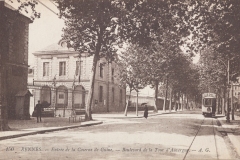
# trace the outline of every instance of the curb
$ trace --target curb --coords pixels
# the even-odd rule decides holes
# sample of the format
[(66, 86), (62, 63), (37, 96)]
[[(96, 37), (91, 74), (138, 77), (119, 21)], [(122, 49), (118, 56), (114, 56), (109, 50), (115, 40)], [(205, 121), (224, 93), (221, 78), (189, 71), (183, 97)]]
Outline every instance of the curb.
[(233, 133), (229, 132), (228, 133), (224, 127), (222, 127), (224, 124), (222, 121), (217, 118), (217, 119), (221, 125), (220, 127), (224, 130), (228, 137), (230, 141), (234, 147), (234, 148), (237, 153), (239, 157), (240, 155), (240, 148), (236, 146), (239, 146), (238, 141), (239, 141), (235, 136)]
[[(15, 138), (31, 135), (39, 134), (43, 134), (47, 132), (52, 132), (57, 131), (70, 129), (74, 128), (85, 127), (94, 125), (98, 125), (104, 123), (101, 121), (97, 121), (92, 123), (87, 124), (83, 124), (70, 126), (61, 127), (50, 129), (45, 129), (37, 131), (31, 131), (31, 130), (26, 133), (15, 134), (13, 135), (4, 136), (0, 137), (0, 141), (3, 140)], [(130, 117), (124, 116), (126, 117), (97, 117), (100, 118), (110, 118), (117, 119), (134, 118), (143, 118), (143, 116), (137, 116), (139, 117), (133, 116), (135, 117)], [(168, 112), (152, 114), (149, 114), (148, 117), (162, 115), (167, 114), (176, 113), (179, 111), (175, 111), (173, 112)]]
[(98, 121), (98, 122), (86, 124), (84, 124), (69, 126), (62, 127), (51, 129), (47, 129), (36, 131), (30, 131), (26, 133), (22, 133), (8, 136), (4, 136), (0, 137), (0, 140), (4, 140), (9, 139), (21, 137), (31, 135), (39, 134), (43, 134), (47, 132), (52, 132), (57, 131), (70, 129), (74, 128), (85, 127), (94, 125), (98, 125), (103, 123), (102, 121)]
[[(120, 119), (135, 118), (144, 118), (144, 116), (140, 115), (142, 116), (130, 116), (116, 117), (100, 117), (102, 116), (96, 117), (96, 119), (101, 118), (105, 118)], [(180, 112), (182, 111), (175, 111), (173, 112), (168, 112), (162, 113), (148, 114), (148, 117), (162, 115), (166, 114), (170, 114)]]
[[(240, 141), (232, 134), (234, 133), (227, 133), (229, 138), (235, 149), (235, 150), (240, 157), (240, 152), (239, 143), (236, 142)], [(237, 148), (237, 146), (238, 146), (238, 147)]]

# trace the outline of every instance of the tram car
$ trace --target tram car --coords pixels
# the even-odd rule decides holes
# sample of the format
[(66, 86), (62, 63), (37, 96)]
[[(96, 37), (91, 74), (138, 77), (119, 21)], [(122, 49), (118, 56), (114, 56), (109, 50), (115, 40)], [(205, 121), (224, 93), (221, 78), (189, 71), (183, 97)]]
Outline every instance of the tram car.
[(202, 113), (205, 117), (208, 116), (212, 117), (215, 116), (216, 108), (216, 94), (214, 93), (203, 93), (202, 96)]

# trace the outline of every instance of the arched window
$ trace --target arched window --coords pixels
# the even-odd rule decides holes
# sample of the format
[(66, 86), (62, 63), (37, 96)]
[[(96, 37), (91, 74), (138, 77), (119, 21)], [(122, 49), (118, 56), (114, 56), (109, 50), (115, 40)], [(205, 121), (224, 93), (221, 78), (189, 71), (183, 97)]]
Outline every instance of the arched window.
[(63, 108), (67, 106), (68, 104), (68, 91), (66, 87), (64, 86), (59, 86), (57, 89), (57, 99), (56, 97), (57, 101), (56, 106), (58, 108)]
[(41, 103), (45, 109), (46, 108), (49, 107), (51, 104), (51, 88), (48, 86), (43, 86), (41, 89), (41, 98), (40, 96)]
[(85, 108), (85, 91), (84, 87), (83, 87), (80, 85), (79, 85), (75, 87), (73, 93), (73, 97), (74, 95), (73, 100), (74, 108), (76, 109)]

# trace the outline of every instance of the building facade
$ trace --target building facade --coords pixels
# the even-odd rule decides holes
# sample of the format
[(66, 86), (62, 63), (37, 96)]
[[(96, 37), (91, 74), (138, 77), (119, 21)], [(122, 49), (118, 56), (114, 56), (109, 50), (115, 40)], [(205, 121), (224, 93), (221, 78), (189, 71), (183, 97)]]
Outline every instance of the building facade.
[[(40, 51), (33, 53), (35, 57), (34, 76), (33, 84), (34, 92), (33, 90), (35, 105), (39, 99), (44, 106), (44, 107), (50, 109), (54, 109), (55, 116), (61, 116), (66, 117), (71, 115), (73, 109), (76, 110), (84, 110), (86, 105), (88, 94), (90, 87), (90, 81), (92, 73), (93, 56), (88, 56), (87, 52), (79, 57), (79, 52), (75, 51), (71, 48), (68, 48), (67, 42), (61, 41), (57, 44), (54, 44)], [(118, 68), (114, 62), (108, 63), (105, 58), (101, 58), (98, 62), (97, 65), (94, 88), (95, 86), (94, 92), (92, 112), (124, 111), (126, 89), (119, 87), (119, 82), (115, 75), (116, 75)]]
[[(8, 115), (8, 118), (24, 118), (24, 119), (29, 117), (29, 111), (24, 109), (28, 106), (20, 105), (16, 103), (17, 97), (21, 91), (21, 93), (26, 93), (27, 87), (28, 65), (28, 39), (29, 25), (32, 21), (28, 18), (24, 16), (3, 1), (0, 4), (0, 94), (1, 98), (0, 99), (1, 113), (3, 110), (7, 112), (0, 115)], [(7, 109), (2, 109), (2, 107), (7, 107)]]

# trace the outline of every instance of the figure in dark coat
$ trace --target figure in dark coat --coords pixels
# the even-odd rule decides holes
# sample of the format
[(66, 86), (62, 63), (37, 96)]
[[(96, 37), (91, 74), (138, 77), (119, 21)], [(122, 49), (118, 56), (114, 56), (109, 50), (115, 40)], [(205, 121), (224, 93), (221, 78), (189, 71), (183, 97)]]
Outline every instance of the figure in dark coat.
[(144, 116), (147, 120), (148, 114), (148, 108), (146, 104), (145, 107), (144, 112)]
[(39, 100), (38, 103), (35, 108), (36, 112), (37, 120), (37, 124), (39, 121), (39, 119), (41, 123), (42, 108), (42, 106)]

